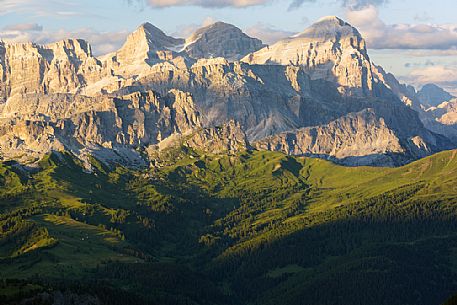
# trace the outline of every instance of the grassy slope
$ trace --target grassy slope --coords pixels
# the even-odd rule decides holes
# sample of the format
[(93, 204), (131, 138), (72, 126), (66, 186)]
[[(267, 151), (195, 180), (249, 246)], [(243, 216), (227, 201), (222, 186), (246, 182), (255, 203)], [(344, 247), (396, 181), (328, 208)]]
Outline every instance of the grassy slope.
[[(457, 151), (441, 153), (400, 168), (346, 168), (319, 159), (295, 158), (272, 152), (248, 152), (235, 156), (214, 156), (176, 153), (166, 167), (145, 172), (134, 172), (121, 168), (110, 170), (93, 159), (94, 173), (87, 173), (69, 156), (51, 156), (41, 161), (42, 170), (28, 177), (8, 164), (0, 165), (0, 238), (0, 278), (25, 278), (38, 273), (45, 277), (83, 278), (90, 269), (116, 262), (143, 264), (152, 270), (144, 285), (153, 285), (154, 272), (179, 275), (183, 272), (207, 285), (207, 276), (216, 285), (204, 299), (201, 294), (184, 296), (196, 301), (209, 299), (208, 303), (227, 302), (220, 294), (228, 294), (233, 301), (267, 304), (298, 304), (306, 300), (319, 304), (347, 303), (362, 304), (368, 300), (373, 304), (436, 304), (457, 287), (451, 280), (457, 270), (456, 204), (457, 200)], [(160, 284), (154, 294), (169, 298), (173, 290)], [(142, 295), (146, 289), (139, 284), (134, 290)], [(205, 273), (189, 275), (188, 267)], [(352, 292), (358, 284), (366, 293)], [(151, 260), (166, 265), (149, 265)], [(116, 279), (120, 286), (124, 286), (122, 279)], [(183, 291), (188, 291), (187, 285), (183, 284)]]

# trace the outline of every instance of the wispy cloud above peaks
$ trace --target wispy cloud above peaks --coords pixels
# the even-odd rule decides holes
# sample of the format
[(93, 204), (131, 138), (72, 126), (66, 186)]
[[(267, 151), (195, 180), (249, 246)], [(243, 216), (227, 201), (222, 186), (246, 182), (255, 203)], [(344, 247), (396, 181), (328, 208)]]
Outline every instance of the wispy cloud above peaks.
[(11, 42), (34, 42), (40, 44), (46, 44), (69, 38), (79, 38), (87, 40), (93, 46), (94, 53), (97, 55), (107, 54), (116, 50), (120, 47), (125, 40), (129, 32), (125, 31), (113, 32), (99, 32), (89, 28), (81, 28), (73, 31), (69, 31), (62, 29), (55, 31), (49, 31), (44, 29), (43, 26), (36, 24), (18, 24), (0, 29), (0, 35), (1, 39)]
[(17, 24), (8, 26), (4, 28), (4, 30), (9, 31), (31, 32), (39, 32), (43, 31), (43, 26), (36, 23), (20, 23), (22, 24)]
[(236, 7), (240, 8), (261, 5), (268, 4), (272, 0), (146, 0), (146, 3), (154, 7), (160, 7), (183, 6), (197, 6), (211, 8)]
[[(351, 10), (360, 10), (370, 6), (379, 6), (384, 4), (388, 2), (388, 0), (338, 0), (335, 2), (340, 2), (342, 6), (347, 8)], [(321, 0), (293, 0), (291, 4), (289, 6), (289, 11), (294, 10), (299, 8), (303, 5), (307, 3), (322, 2)]]
[(352, 10), (359, 10), (372, 6), (379, 6), (387, 3), (389, 1), (387, 0), (343, 0), (343, 5), (348, 8)]
[(369, 48), (378, 49), (433, 49), (444, 50), (457, 48), (457, 24), (428, 24), (424, 23), (412, 24), (405, 24), (401, 23), (395, 24), (387, 24), (380, 19), (378, 8), (372, 5), (360, 10), (347, 10), (346, 17), (350, 23), (358, 28), (367, 40)]

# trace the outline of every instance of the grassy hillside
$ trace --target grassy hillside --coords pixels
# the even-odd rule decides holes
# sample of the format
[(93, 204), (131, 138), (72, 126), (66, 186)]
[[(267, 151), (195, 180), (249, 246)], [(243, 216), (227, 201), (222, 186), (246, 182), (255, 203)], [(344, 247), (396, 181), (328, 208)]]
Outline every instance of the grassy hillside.
[(137, 171), (120, 167), (110, 168), (92, 159), (90, 172), (69, 154), (53, 154), (42, 160), (38, 172), (26, 172), (12, 162), (0, 165), (0, 279), (0, 296), (12, 303), (26, 297), (64, 291), (91, 296), (106, 304), (430, 304), (440, 304), (457, 290), (457, 151), (444, 152), (400, 168), (348, 168), (318, 159), (294, 158), (279, 153), (251, 151), (234, 156), (219, 156), (179, 150), (170, 153), (160, 167)]

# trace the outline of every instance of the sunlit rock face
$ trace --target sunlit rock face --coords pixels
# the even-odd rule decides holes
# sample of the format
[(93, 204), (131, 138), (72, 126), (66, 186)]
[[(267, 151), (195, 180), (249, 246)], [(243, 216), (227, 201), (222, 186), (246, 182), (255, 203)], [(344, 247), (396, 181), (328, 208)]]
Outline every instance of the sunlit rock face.
[[(221, 22), (199, 30), (187, 40), (170, 37), (151, 24), (144, 24), (128, 37), (121, 50), (95, 58), (88, 43), (82, 40), (67, 40), (43, 46), (34, 44), (0, 43), (0, 155), (5, 159), (18, 159), (24, 162), (32, 162), (51, 150), (69, 150), (82, 157), (91, 154), (109, 162), (147, 163), (140, 152), (151, 147), (165, 149), (172, 145), (183, 145), (210, 153), (233, 153), (250, 147), (249, 142), (259, 149), (277, 150), (296, 155), (310, 155), (333, 159), (349, 165), (397, 165), (453, 146), (446, 118), (424, 111), (418, 102), (415, 90), (398, 82), (395, 78), (370, 61), (363, 38), (355, 28), (335, 17), (326, 17), (300, 34), (263, 49), (260, 41), (249, 37), (233, 26)], [(242, 61), (235, 60), (248, 53)]]
[(426, 114), (426, 118), (430, 121), (425, 125), (431, 127), (431, 129), (440, 134), (446, 135), (455, 141), (457, 140), (457, 99), (454, 98), (450, 100), (442, 103), (436, 107), (432, 107), (427, 109)]
[(114, 74), (126, 77), (133, 77), (141, 74), (148, 70), (150, 66), (156, 63), (173, 59), (177, 54), (172, 50), (184, 43), (184, 39), (178, 39), (168, 36), (161, 30), (149, 23), (145, 23), (139, 27), (136, 31), (129, 35), (121, 49), (114, 53), (101, 57), (108, 69)]
[(222, 57), (232, 61), (238, 60), (250, 53), (258, 50), (265, 46), (259, 39), (252, 38), (245, 34), (238, 28), (230, 24), (219, 22), (213, 24), (202, 28), (198, 30), (187, 39), (184, 51), (192, 58), (196, 59)]
[(372, 96), (373, 80), (370, 60), (368, 56), (365, 41), (357, 30), (347, 23), (336, 17), (325, 17), (301, 33), (278, 42), (246, 56), (243, 61), (252, 64), (265, 64), (300, 65), (305, 67), (312, 80), (325, 80), (337, 83), (342, 94), (360, 96)]
[(40, 95), (32, 94), (24, 95), (19, 99), (9, 99), (4, 109), (4, 117), (0, 122), (0, 146), (2, 157), (10, 159), (39, 159), (42, 155), (54, 150), (69, 150), (77, 154), (87, 149), (96, 152), (101, 151), (122, 149), (132, 154), (137, 154), (135, 148), (159, 143), (163, 139), (175, 134), (184, 134), (201, 127), (199, 115), (195, 108), (192, 97), (187, 93), (172, 89), (165, 97), (153, 92), (136, 92), (128, 95), (113, 97), (100, 97), (94, 98), (68, 94)]
[(42, 46), (30, 43), (5, 43), (0, 51), (4, 56), (0, 55), (3, 69), (2, 75), (3, 85), (7, 87), (8, 96), (32, 93), (66, 93), (70, 92), (75, 93), (82, 87), (89, 83), (100, 79), (103, 75), (103, 70), (101, 64), (92, 54), (90, 46), (86, 41), (74, 39), (70, 39)]
[(341, 159), (349, 157), (358, 157), (368, 155), (381, 155), (389, 152), (400, 153), (404, 152), (399, 139), (390, 128), (386, 124), (383, 118), (378, 117), (373, 110), (364, 110), (357, 113), (352, 113), (322, 126), (310, 127), (304, 128), (289, 132), (279, 134), (265, 139), (255, 143), (256, 147), (260, 149), (284, 151), (289, 154), (296, 155), (325, 155)]
[(221, 153), (229, 153), (233, 154), (250, 148), (250, 145), (244, 132), (240, 124), (231, 119), (229, 122), (219, 126), (208, 128), (203, 128), (196, 131), (188, 138), (184, 142), (186, 146), (193, 148), (195, 150), (202, 150), (206, 152), (218, 154)]

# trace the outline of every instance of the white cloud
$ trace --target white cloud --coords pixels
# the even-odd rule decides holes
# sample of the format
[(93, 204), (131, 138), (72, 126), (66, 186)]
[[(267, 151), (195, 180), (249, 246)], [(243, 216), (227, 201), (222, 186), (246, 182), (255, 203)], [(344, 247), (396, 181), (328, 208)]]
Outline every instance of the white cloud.
[(94, 54), (100, 55), (109, 53), (118, 49), (124, 42), (129, 33), (127, 31), (115, 32), (98, 32), (89, 28), (83, 28), (73, 31), (67, 31), (62, 29), (57, 31), (47, 31), (37, 24), (38, 28), (41, 27), (41, 31), (33, 31), (31, 25), (28, 31), (26, 25), (20, 24), (14, 26), (10, 26), (0, 31), (0, 36), (3, 40), (13, 42), (34, 42), (40, 44), (46, 44), (65, 39), (71, 38), (75, 38), (87, 40), (93, 47)]
[(346, 17), (350, 23), (357, 27), (366, 39), (369, 48), (378, 49), (428, 49), (445, 50), (457, 48), (457, 24), (386, 24), (380, 19), (377, 7), (371, 5), (359, 10), (346, 10)]
[(452, 94), (457, 96), (457, 65), (433, 65), (425, 67), (415, 69), (407, 76), (400, 77), (400, 80), (413, 85), (419, 88), (428, 83), (433, 83), (439, 85)]
[[(160, 7), (158, 8), (177, 6), (197, 6), (209, 8), (215, 8), (230, 7), (241, 8), (255, 6), (265, 5), (278, 0), (135, 0), (129, 0), (128, 3), (145, 3), (153, 7)], [(388, 0), (337, 0), (342, 6), (354, 9), (360, 9), (372, 5), (376, 5), (378, 6), (388, 2)], [(306, 3), (313, 3), (321, 0), (290, 0), (289, 10), (297, 9)]]
[(24, 7), (25, 7), (33, 1), (31, 0), (0, 0), (0, 15), (2, 15), (10, 12), (19, 10)]
[(8, 26), (4, 28), (4, 30), (9, 31), (29, 32), (40, 32), (43, 30), (43, 26), (40, 25), (35, 23), (20, 23), (22, 24), (17, 24)]
[(160, 7), (183, 6), (197, 6), (213, 8), (230, 7), (236, 7), (240, 8), (245, 7), (261, 5), (271, 2), (271, 0), (147, 0), (147, 4), (148, 4), (154, 7)]

